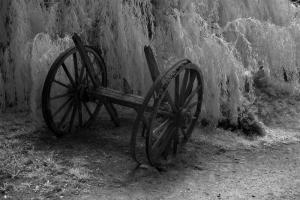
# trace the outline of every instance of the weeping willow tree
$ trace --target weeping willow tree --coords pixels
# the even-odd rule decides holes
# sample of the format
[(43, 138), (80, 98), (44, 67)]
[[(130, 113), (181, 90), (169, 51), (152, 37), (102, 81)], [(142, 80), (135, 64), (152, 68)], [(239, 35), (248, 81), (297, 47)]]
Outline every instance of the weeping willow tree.
[(282, 72), (284, 68), (290, 85), (294, 86), (298, 84), (300, 56), (300, 22), (299, 9), (287, 0), (266, 0), (262, 1), (244, 0), (188, 0), (184, 1), (172, 0), (68, 0), (63, 1), (49, 0), (1, 0), (0, 5), (0, 102), (2, 111), (12, 106), (15, 110), (29, 110), (34, 113), (38, 113), (40, 106), (41, 87), (50, 66), (59, 53), (73, 45), (70, 36), (73, 32), (79, 33), (87, 43), (96, 45), (103, 51), (103, 57), (108, 68), (109, 87), (122, 90), (123, 82), (125, 78), (135, 94), (144, 95), (151, 84), (151, 80), (143, 51), (144, 45), (151, 45), (155, 51), (159, 64), (166, 69), (174, 58), (187, 57), (199, 66), (204, 74), (204, 98), (201, 118), (209, 122), (212, 126), (216, 126), (220, 120), (226, 119), (232, 124), (237, 124), (239, 116), (243, 106), (252, 102), (255, 97), (253, 90), (253, 76), (258, 70), (259, 62), (263, 63), (269, 72), (271, 78), (279, 83), (285, 82)]
[(300, 1), (298, 0), (292, 0), (290, 1), (296, 5), (300, 5)]

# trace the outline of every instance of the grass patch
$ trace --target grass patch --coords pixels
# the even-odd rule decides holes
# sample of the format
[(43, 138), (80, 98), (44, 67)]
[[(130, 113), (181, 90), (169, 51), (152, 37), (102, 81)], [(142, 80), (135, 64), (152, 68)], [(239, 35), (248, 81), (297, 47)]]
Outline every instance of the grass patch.
[(0, 121), (0, 199), (4, 198), (9, 199), (58, 199), (77, 195), (82, 191), (87, 190), (85, 183), (91, 176), (88, 169), (83, 166), (80, 166), (80, 160), (72, 162), (68, 162), (68, 158), (63, 157), (60, 151), (52, 148), (53, 144), (51, 140), (47, 138), (44, 140), (41, 136), (42, 131), (38, 135), (33, 125), (27, 122), (22, 122), (23, 117), (20, 122), (18, 119), (5, 121)]

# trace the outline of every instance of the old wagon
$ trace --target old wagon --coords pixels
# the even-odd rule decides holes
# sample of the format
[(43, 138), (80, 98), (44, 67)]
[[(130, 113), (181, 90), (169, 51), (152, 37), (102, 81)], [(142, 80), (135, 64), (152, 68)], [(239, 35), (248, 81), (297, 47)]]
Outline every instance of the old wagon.
[(161, 73), (152, 50), (150, 46), (145, 46), (144, 50), (153, 84), (148, 91), (145, 97), (140, 96), (119, 91), (108, 88), (107, 69), (100, 52), (96, 47), (84, 45), (78, 35), (74, 34), (72, 38), (74, 42), (75, 46), (62, 53), (55, 61), (52, 65), (45, 81), (42, 94), (42, 108), (44, 120), (49, 128), (56, 136), (60, 137), (66, 134), (88, 126), (96, 117), (102, 107), (106, 109), (110, 116), (112, 121), (118, 126), (119, 120), (114, 104), (120, 105), (132, 108), (136, 110), (137, 114), (133, 127), (130, 142), (130, 147), (132, 156), (138, 163), (142, 162), (137, 156), (137, 137), (140, 133), (144, 138), (144, 147), (149, 163), (154, 166), (160, 166), (168, 155), (175, 155), (179, 146), (185, 144), (190, 137), (201, 111), (202, 98), (203, 94), (203, 83), (202, 74), (200, 68), (187, 59), (180, 60), (165, 71)]

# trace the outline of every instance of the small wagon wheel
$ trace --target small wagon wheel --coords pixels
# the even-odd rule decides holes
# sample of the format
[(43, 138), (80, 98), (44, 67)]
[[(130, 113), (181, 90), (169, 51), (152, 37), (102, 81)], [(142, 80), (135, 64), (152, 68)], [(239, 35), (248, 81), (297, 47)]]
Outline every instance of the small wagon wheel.
[[(42, 110), (45, 121), (48, 127), (54, 132), (56, 136), (61, 136), (67, 133), (73, 132), (79, 128), (88, 126), (96, 116), (100, 110), (102, 104), (96, 100), (89, 97), (85, 92), (89, 88), (93, 87), (89, 74), (83, 65), (77, 48), (74, 47), (67, 50), (57, 58), (51, 67), (44, 84), (42, 95)], [(106, 87), (107, 85), (107, 76), (105, 64), (95, 48), (86, 46), (85, 49), (89, 56), (96, 73), (101, 81), (101, 86)]]
[[(176, 154), (178, 144), (185, 144), (190, 137), (200, 113), (201, 109), (203, 90), (203, 81), (202, 74), (199, 68), (195, 65), (186, 60), (184, 60), (179, 62), (172, 67), (164, 74), (157, 79), (147, 94), (142, 108), (139, 112), (134, 125), (132, 136), (132, 150), (133, 156), (137, 161), (135, 149), (136, 137), (139, 130), (146, 132), (146, 145), (145, 145), (147, 157), (151, 165), (158, 166), (164, 162), (162, 158), (167, 158), (170, 153)], [(139, 127), (144, 125), (143, 130)]]

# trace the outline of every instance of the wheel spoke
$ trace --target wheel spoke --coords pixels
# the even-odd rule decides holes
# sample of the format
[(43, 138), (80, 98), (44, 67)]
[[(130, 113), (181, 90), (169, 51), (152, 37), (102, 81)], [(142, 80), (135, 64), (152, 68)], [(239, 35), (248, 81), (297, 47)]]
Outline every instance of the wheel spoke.
[(70, 104), (69, 105), (67, 111), (66, 111), (61, 120), (57, 127), (58, 129), (62, 126), (70, 112), (71, 111), (73, 102)]
[(66, 63), (62, 63), (62, 66), (68, 78), (73, 86), (75, 86), (74, 80), (73, 79), (69, 71), (68, 70), (66, 65), (64, 64)]
[(167, 118), (171, 118), (175, 115), (171, 112), (166, 111), (162, 110), (159, 110), (157, 114), (159, 116), (165, 117)]
[(85, 108), (91, 117), (92, 117), (92, 113), (87, 104), (85, 103), (87, 102), (83, 102), (83, 104)]
[(177, 147), (179, 143), (179, 129), (177, 126), (176, 129), (174, 136), (173, 145), (173, 154), (176, 155), (177, 151)]
[(181, 106), (183, 104), (185, 92), (186, 86), (188, 81), (189, 71), (190, 70), (186, 70), (184, 76), (182, 83), (180, 92), (179, 105)]
[(50, 97), (50, 100), (54, 100), (65, 97), (70, 96), (70, 92), (65, 93), (60, 95), (57, 95), (53, 97)]
[(191, 71), (190, 72), (190, 79), (187, 87), (185, 91), (184, 98), (185, 99), (187, 98), (192, 91), (194, 84), (195, 79), (196, 77), (196, 73)]
[(55, 80), (53, 82), (58, 84), (66, 88), (71, 89), (71, 87), (59, 81)]
[(189, 110), (198, 105), (198, 102), (193, 102), (193, 103), (188, 105), (187, 110)]
[(152, 151), (152, 156), (153, 154), (155, 160), (156, 159), (166, 150), (167, 145), (168, 145), (170, 140), (171, 140), (174, 133), (174, 128), (171, 123), (162, 134), (161, 137), (157, 140), (155, 142), (151, 147)]
[(60, 111), (61, 113), (61, 110), (73, 99), (71, 97), (63, 104), (54, 112), (53, 117), (55, 117)]
[(176, 107), (174, 102), (169, 92), (167, 90), (167, 98), (168, 102), (170, 105), (173, 111), (177, 111), (178, 110), (177, 107)]
[(85, 79), (85, 84), (88, 85), (89, 83), (89, 78), (87, 69), (86, 68)]
[(84, 74), (85, 69), (84, 71), (85, 67), (83, 65), (80, 70), (79, 80), (79, 84), (80, 82), (81, 84)]
[(79, 101), (78, 107), (78, 111), (79, 117), (78, 115), (79, 121), (79, 125), (81, 128), (83, 124), (82, 113), (82, 105)]
[[(87, 72), (89, 71), (86, 71), (86, 85), (92, 87), (93, 85), (92, 77), (90, 76), (93, 76), (89, 73)], [(97, 74), (96, 71), (94, 72)], [(99, 79), (99, 75), (96, 76), (98, 76)], [(92, 67), (94, 67), (93, 65)], [(100, 78), (99, 80), (101, 80)]]
[(73, 124), (75, 117), (77, 108), (77, 104), (75, 103), (74, 102), (73, 109), (71, 117), (69, 124), (69, 132), (73, 131), (72, 130)]
[(188, 138), (187, 132), (183, 129), (185, 128), (180, 127), (180, 130), (184, 138), (184, 140), (187, 140)]
[(179, 106), (179, 85), (180, 84), (179, 80), (180, 82), (179, 78), (179, 74), (178, 74), (175, 79), (175, 104), (178, 108)]
[(168, 119), (166, 120), (153, 130), (152, 132), (155, 137), (157, 136), (158, 138), (157, 139), (162, 136), (162, 134), (158, 135), (159, 132), (170, 125), (171, 121)]
[(77, 56), (76, 52), (74, 53), (73, 54), (73, 61), (74, 65), (75, 77), (75, 83), (78, 84), (79, 83), (78, 76), (79, 78), (78, 71), (78, 67)]
[(185, 101), (183, 106), (184, 108), (188, 106), (188, 105), (196, 94), (198, 94), (199, 90), (201, 86), (199, 86), (193, 91), (192, 91), (186, 99), (186, 101)]

